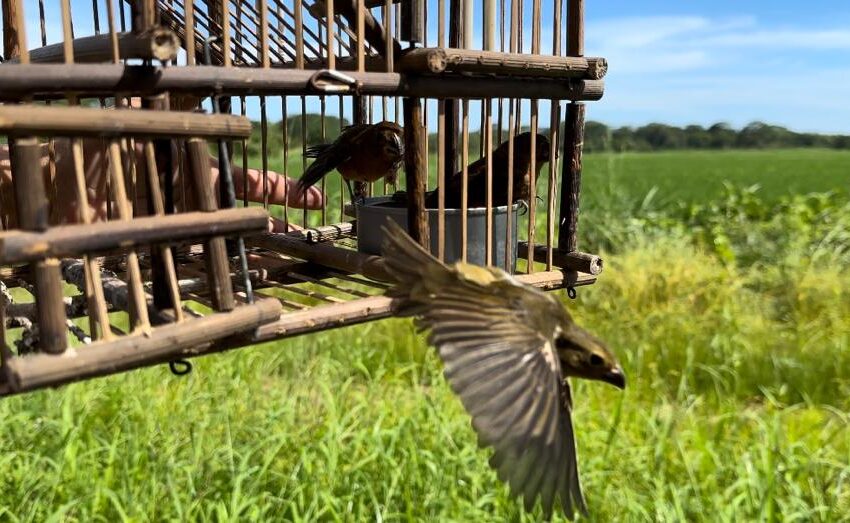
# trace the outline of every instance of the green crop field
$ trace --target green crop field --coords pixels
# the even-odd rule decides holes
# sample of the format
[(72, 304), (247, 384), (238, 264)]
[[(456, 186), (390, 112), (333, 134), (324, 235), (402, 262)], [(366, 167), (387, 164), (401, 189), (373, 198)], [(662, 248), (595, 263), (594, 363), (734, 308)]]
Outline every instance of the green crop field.
[[(850, 224), (850, 155), (845, 151), (795, 150), (779, 151), (690, 152), (587, 156), (581, 248), (603, 253), (607, 267), (596, 285), (579, 290), (577, 301), (564, 300), (578, 321), (608, 341), (624, 364), (629, 386), (623, 393), (603, 384), (575, 383), (573, 393), (581, 475), (593, 521), (850, 521)], [(440, 361), (407, 320), (387, 320), (201, 358), (189, 377), (173, 377), (164, 366), (0, 401), (0, 521), (236, 521), (273, 520), (536, 521), (540, 512), (525, 513), (487, 466), (488, 450), (478, 449), (467, 415), (442, 378)]]

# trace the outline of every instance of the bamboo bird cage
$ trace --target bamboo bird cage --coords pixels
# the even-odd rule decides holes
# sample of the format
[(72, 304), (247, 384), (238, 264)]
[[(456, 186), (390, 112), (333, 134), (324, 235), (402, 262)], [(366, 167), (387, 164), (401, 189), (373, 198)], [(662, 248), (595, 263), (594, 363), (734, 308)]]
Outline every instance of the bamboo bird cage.
[[(189, 357), (382, 318), (392, 314), (381, 257), (357, 251), (358, 227), (342, 197), (326, 198), (321, 209), (307, 211), (271, 200), (271, 166), (281, 173), (307, 166), (305, 151), (310, 141), (329, 141), (342, 124), (392, 120), (404, 126), (405, 164), (397, 183), (356, 184), (357, 194), (377, 196), (406, 190), (409, 231), (422, 245), (431, 245), (424, 192), (438, 190), (436, 255), (444, 256), (447, 238), (444, 180), (479, 156), (490, 159), (494, 148), (523, 130), (540, 131), (551, 140), (551, 161), (530, 182), (532, 197), (515, 233), (507, 226), (506, 249), (517, 244), (519, 280), (546, 290), (593, 284), (602, 267), (600, 257), (577, 250), (577, 235), (585, 102), (602, 98), (606, 60), (584, 56), (584, 0), (99, 0), (2, 0), (3, 62), (0, 66), (0, 134), (8, 176), (0, 186), (0, 327), (3, 331), (0, 395), (14, 394), (167, 362), (175, 372), (186, 371)], [(221, 174), (215, 186), (213, 168), (257, 169), (261, 195), (248, 202), (249, 186), (231, 187)], [(492, 264), (493, 204), (488, 190), (485, 263)], [(345, 194), (337, 173), (320, 182), (326, 195)], [(268, 233), (269, 214), (302, 230)], [(308, 118), (320, 120), (320, 137), (308, 136)], [(180, 104), (185, 100), (204, 100), (194, 111)], [(462, 242), (469, 241), (465, 217), (458, 233)], [(101, 202), (106, 214), (93, 212)]]

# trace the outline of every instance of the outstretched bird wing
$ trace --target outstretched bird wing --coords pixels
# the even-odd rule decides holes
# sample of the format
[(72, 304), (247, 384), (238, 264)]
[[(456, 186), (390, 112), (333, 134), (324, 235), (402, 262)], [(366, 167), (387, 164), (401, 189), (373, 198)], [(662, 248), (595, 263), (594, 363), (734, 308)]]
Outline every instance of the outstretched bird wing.
[(430, 331), (429, 342), (437, 348), (444, 363), (446, 378), (470, 414), (481, 445), (494, 447), (491, 464), (515, 495), (522, 495), (527, 509), (531, 509), (539, 496), (545, 514), (550, 514), (555, 501), (559, 499), (566, 515), (572, 517), (576, 509), (586, 512), (579, 482), (568, 385), (562, 377), (559, 360), (551, 341), (563, 309), (555, 300), (541, 292), (520, 284), (503, 271), (462, 264), (447, 267), (410, 239), (398, 225), (391, 223), (385, 230), (384, 256), (387, 270), (397, 284), (388, 294), (399, 299), (398, 314), (417, 316), (417, 326)]
[(356, 124), (344, 128), (341, 134), (333, 144), (327, 145), (312, 146), (307, 149), (307, 156), (316, 158), (314, 162), (309, 166), (298, 181), (299, 189), (304, 190), (318, 182), (328, 173), (350, 158), (354, 153), (358, 152), (358, 144), (363, 135), (371, 130), (371, 124)]

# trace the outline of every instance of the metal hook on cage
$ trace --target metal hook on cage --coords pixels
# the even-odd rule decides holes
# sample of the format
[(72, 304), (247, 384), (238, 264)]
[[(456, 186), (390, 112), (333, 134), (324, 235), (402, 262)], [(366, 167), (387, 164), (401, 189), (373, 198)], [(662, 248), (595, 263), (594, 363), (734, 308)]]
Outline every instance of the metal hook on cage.
[[(231, 165), (229, 148), (227, 142), (223, 139), (218, 139), (220, 165), (221, 207), (226, 208), (236, 208), (236, 198)], [(254, 295), (249, 270), (244, 239), (241, 235), (237, 237), (237, 249), (246, 297), (248, 303), (254, 303)], [(204, 59), (207, 66), (212, 64), (210, 49), (211, 44), (221, 38), (214, 36), (206, 39), (204, 43)], [(211, 99), (214, 114), (221, 114), (220, 96), (213, 95)]]
[(339, 71), (327, 69), (323, 69), (318, 71), (311, 76), (309, 82), (314, 89), (327, 93), (341, 93), (354, 91), (357, 92), (360, 86), (356, 79)]
[(168, 363), (170, 371), (176, 376), (183, 376), (188, 374), (192, 372), (193, 366), (189, 361), (183, 360), (175, 360)]

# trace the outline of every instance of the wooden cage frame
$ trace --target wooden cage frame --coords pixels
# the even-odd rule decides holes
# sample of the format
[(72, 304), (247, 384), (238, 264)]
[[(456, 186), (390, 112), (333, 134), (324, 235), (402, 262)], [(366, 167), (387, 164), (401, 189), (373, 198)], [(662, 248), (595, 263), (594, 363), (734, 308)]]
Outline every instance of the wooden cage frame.
[[(392, 314), (382, 258), (349, 248), (357, 228), (349, 221), (328, 224), (324, 205), (321, 225), (310, 226), (304, 210), (304, 231), (267, 233), (269, 200), (266, 97), (280, 97), (284, 123), (289, 96), (301, 98), (302, 146), (306, 147), (306, 95), (320, 98), (324, 133), (325, 99), (337, 98), (341, 114), (349, 102), (354, 123), (369, 122), (375, 101), (394, 100), (394, 114), (405, 126), (405, 185), (408, 196), (408, 227), (414, 239), (428, 246), (425, 194), (429, 184), (427, 103), (437, 104), (439, 221), (445, 225), (443, 185), (447, 173), (464, 172), (469, 159), (469, 99), (481, 100), (482, 157), (491, 157), (496, 116), (499, 142), (507, 119), (507, 144), (521, 128), (523, 103), (528, 101), (530, 130), (539, 130), (539, 99), (549, 102), (552, 152), (547, 181), (545, 243), (535, 242), (537, 201), (531, 202), (527, 240), (518, 244), (527, 269), (517, 279), (546, 290), (592, 284), (603, 268), (600, 257), (576, 250), (585, 102), (602, 98), (606, 60), (584, 56), (584, 0), (551, 1), (553, 28), (552, 53), (541, 51), (543, 0), (531, 0), (531, 39), (523, 44), (523, 0), (481, 3), (483, 38), (479, 50), (472, 41), (474, 8), (471, 0), (437, 0), (436, 45), (429, 46), (428, 4), (419, 0), (106, 0), (106, 24), (95, 6), (95, 34), (75, 38), (70, 0), (60, 0), (63, 41), (47, 46), (41, 9), (41, 46), (28, 45), (24, 10), (35, 10), (33, 2), (2, 0), (4, 61), (0, 67), (0, 135), (7, 138), (12, 181), (1, 201), (7, 208), (0, 237), (0, 327), (2, 331), (0, 397), (276, 339), (383, 318)], [(262, 111), (261, 140), (263, 207), (236, 206), (235, 190), (219, 175), (219, 195), (214, 189), (207, 140), (240, 145), (243, 179), (247, 179), (246, 141), (253, 131), (245, 113), (246, 97), (260, 97)], [(58, 199), (56, 177), (58, 140), (69, 144), (78, 214), (75, 223), (60, 224), (51, 212)], [(83, 140), (93, 140), (102, 145), (101, 165), (108, 185), (107, 220), (92, 222)], [(219, 97), (224, 115), (169, 110), (169, 98), (175, 96)], [(195, 205), (175, 211), (173, 190), (175, 175), (190, 187)], [(247, 271), (234, 261), (234, 237), (247, 244), (250, 261)], [(493, 201), (487, 199), (487, 238), (491, 241)], [(121, 330), (111, 316), (125, 311), (130, 325)], [(19, 334), (16, 352), (5, 342), (10, 328)], [(144, 110), (129, 109), (129, 97), (142, 97)], [(137, 188), (146, 191), (147, 209), (138, 204)], [(232, 96), (240, 101), (240, 115), (231, 114)], [(211, 64), (202, 66), (204, 46), (209, 45)], [(82, 107), (82, 100), (100, 100), (100, 107)], [(115, 99), (117, 108), (104, 108), (104, 99)], [(289, 147), (284, 129), (284, 167)], [(284, 220), (294, 214), (284, 201)], [(15, 293), (31, 294), (33, 299), (15, 299)], [(202, 313), (187, 301), (207, 306)], [(69, 298), (66, 286), (80, 293)], [(358, 184), (361, 195), (372, 189)]]

